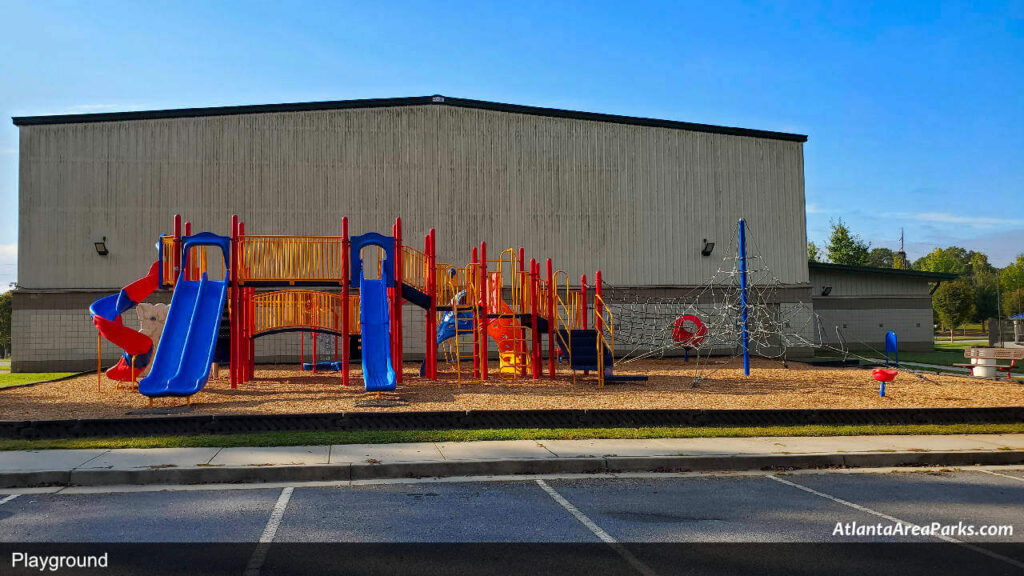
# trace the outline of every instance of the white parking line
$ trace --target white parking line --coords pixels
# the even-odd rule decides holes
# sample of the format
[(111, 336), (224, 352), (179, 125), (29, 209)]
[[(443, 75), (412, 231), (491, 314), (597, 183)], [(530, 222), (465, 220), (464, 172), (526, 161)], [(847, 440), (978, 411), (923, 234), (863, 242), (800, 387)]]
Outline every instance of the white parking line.
[(8, 502), (13, 500), (19, 496), (19, 494), (13, 494), (1, 499), (0, 500), (0, 505), (2, 505)]
[[(887, 520), (891, 522), (902, 524), (912, 527), (918, 527), (918, 525), (863, 506), (813, 489), (768, 473), (765, 477), (775, 481), (846, 506)], [(1023, 569), (1024, 563), (1014, 559), (996, 553), (981, 547), (947, 536), (936, 534), (934, 537), (949, 543), (957, 544), (978, 553)]]
[(646, 576), (656, 576), (655, 572), (637, 558), (605, 531), (562, 496), (542, 479), (536, 479), (537, 484), (557, 502), (600, 539), (611, 547), (625, 560), (639, 572)]
[(1020, 482), (1024, 482), (1024, 478), (1004, 474), (990, 470), (984, 469), (978, 469), (977, 471), (992, 475), (1001, 477), (1015, 480)]
[(245, 576), (258, 576), (265, 561), (267, 553), (272, 543), (283, 517), (284, 513), (293, 491), (293, 487), (284, 487), (273, 509), (255, 550), (248, 563), (244, 573)]

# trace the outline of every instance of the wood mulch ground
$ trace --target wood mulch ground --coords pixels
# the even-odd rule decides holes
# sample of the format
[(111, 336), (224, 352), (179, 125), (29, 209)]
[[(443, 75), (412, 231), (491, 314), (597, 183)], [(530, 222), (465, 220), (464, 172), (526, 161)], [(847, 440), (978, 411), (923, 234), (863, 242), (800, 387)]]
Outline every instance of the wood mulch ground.
[[(694, 386), (694, 366), (675, 359), (637, 361), (629, 364), (620, 373), (649, 375), (649, 382), (597, 386), (593, 375), (573, 381), (565, 376), (555, 380), (509, 380), (492, 374), (489, 382), (457, 385), (452, 374), (442, 374), (443, 381), (431, 382), (418, 377), (418, 364), (405, 364), (405, 380), (396, 393), (384, 395), (398, 405), (379, 409), (363, 405), (376, 395), (364, 392), (358, 364), (353, 367), (350, 387), (342, 387), (338, 374), (299, 372), (295, 366), (257, 366), (257, 379), (231, 391), (225, 370), (193, 399), (192, 414), (268, 414), (354, 411), (475, 410), (578, 408), (665, 409), (871, 408), (1024, 406), (1024, 385), (1017, 382), (931, 374), (915, 375), (904, 370), (887, 388), (887, 397), (881, 398), (869, 370), (854, 368), (826, 368), (791, 362), (788, 369), (773, 361), (754, 359), (752, 376), (744, 378), (739, 360), (712, 366), (715, 371)], [(0, 420), (126, 417), (127, 413), (148, 407), (148, 399), (131, 390), (115, 390), (115, 383), (105, 378), (100, 392), (94, 374), (57, 382), (0, 390)], [(155, 399), (158, 408), (185, 404), (182, 398)]]

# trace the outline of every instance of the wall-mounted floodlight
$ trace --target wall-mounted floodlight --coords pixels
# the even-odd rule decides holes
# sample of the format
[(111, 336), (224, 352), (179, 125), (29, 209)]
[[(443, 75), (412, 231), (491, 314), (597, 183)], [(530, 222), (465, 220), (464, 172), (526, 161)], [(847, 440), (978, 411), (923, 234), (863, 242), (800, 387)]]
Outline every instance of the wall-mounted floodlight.
[(706, 239), (703, 239), (702, 249), (701, 252), (702, 256), (710, 256), (715, 246), (715, 242), (710, 242)]
[(821, 295), (824, 296), (829, 296), (832, 290), (832, 286), (823, 286), (821, 291)]
[(94, 246), (97, 254), (101, 256), (105, 256), (109, 254), (106, 244), (106, 237), (104, 236), (101, 241), (94, 242)]

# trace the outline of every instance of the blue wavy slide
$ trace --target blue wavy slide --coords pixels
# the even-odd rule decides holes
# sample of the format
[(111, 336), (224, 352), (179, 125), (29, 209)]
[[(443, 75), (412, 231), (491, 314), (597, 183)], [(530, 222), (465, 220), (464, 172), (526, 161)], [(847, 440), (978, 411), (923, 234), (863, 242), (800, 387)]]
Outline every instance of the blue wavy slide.
[[(456, 326), (455, 313), (451, 311), (447, 311), (442, 317), (437, 329), (436, 345), (440, 345), (450, 339), (455, 337), (457, 333)], [(472, 330), (473, 326), (473, 315), (472, 311), (464, 311), (458, 313), (458, 329), (463, 331)], [(449, 305), (462, 304), (466, 293), (463, 289), (450, 301)], [(424, 378), (426, 371), (426, 359), (421, 363), (420, 372), (420, 376)]]
[(387, 291), (384, 279), (371, 280), (360, 278), (360, 315), (362, 346), (362, 362), (365, 391), (392, 391), (396, 389), (396, 375), (392, 367), (390, 349), (390, 330)]
[(151, 397), (174, 396), (189, 396), (201, 390), (208, 380), (227, 291), (227, 281), (209, 281), (205, 273), (200, 281), (177, 280), (166, 321), (149, 376), (139, 381), (139, 393)]

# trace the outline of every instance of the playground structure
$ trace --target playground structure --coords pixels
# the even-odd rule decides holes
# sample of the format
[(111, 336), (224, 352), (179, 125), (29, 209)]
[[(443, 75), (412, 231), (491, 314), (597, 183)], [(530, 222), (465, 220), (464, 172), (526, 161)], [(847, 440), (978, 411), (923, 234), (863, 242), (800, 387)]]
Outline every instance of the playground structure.
[[(548, 259), (543, 266), (535, 259), (527, 260), (523, 249), (506, 249), (489, 258), (486, 242), (472, 248), (466, 265), (438, 262), (434, 229), (425, 234), (422, 249), (404, 244), (400, 220), (396, 220), (389, 237), (374, 232), (350, 237), (347, 218), (342, 218), (339, 236), (280, 236), (247, 234), (244, 223), (233, 217), (231, 235), (194, 234), (175, 217), (173, 233), (160, 236), (157, 260), (146, 276), (91, 305), (100, 347), (104, 336), (125, 350), (121, 360), (106, 374), (121, 383), (139, 381), (138, 390), (146, 396), (190, 396), (204, 387), (214, 365), (229, 364), (231, 388), (255, 379), (255, 339), (272, 334), (300, 332), (305, 356), (307, 332), (314, 348), (309, 370), (337, 370), (342, 384), (350, 385), (351, 362), (359, 355), (365, 390), (380, 393), (395, 390), (403, 381), (403, 315), (415, 307), (423, 314), (425, 357), (420, 367), (420, 378), (468, 383), (500, 380), (556, 379), (560, 368), (573, 382), (592, 371), (600, 388), (608, 381), (646, 379), (612, 374), (612, 368), (680, 351), (692, 359), (693, 387), (742, 358), (742, 375), (750, 376), (752, 354), (787, 366), (787, 350), (793, 347), (829, 352), (849, 359), (898, 365), (896, 333), (886, 333), (884, 354), (835, 330), (838, 344), (826, 343), (823, 321), (801, 302), (782, 305), (773, 293), (781, 286), (753, 244), (748, 256), (749, 230), (742, 219), (718, 271), (707, 282), (676, 297), (648, 297), (638, 288), (610, 286), (597, 271), (590, 286), (584, 274), (576, 285)], [(124, 325), (120, 317), (160, 287), (175, 289), (162, 332), (140, 333)], [(222, 277), (210, 268), (212, 247), (223, 255)], [(974, 361), (982, 367), (1009, 372), (1016, 366), (987, 366), (996, 362)], [(902, 372), (924, 382), (929, 378), (905, 367)], [(321, 361), (333, 338), (333, 361)], [(894, 374), (878, 372), (880, 387)], [(914, 385), (904, 378), (901, 390)]]
[[(365, 390), (379, 393), (393, 391), (403, 380), (403, 316), (406, 302), (424, 313), (424, 357), (419, 376), (438, 381), (441, 363), (459, 385), (491, 379), (554, 379), (562, 365), (573, 380), (594, 371), (599, 387), (609, 381), (646, 380), (645, 376), (613, 375), (613, 367), (681, 350), (688, 362), (693, 357), (694, 387), (726, 365), (729, 357), (743, 358), (743, 375), (750, 376), (750, 355), (786, 362), (789, 348), (822, 350), (871, 362), (882, 359), (854, 354), (837, 326), (838, 345), (825, 343), (822, 319), (802, 303), (783, 307), (773, 293), (782, 286), (755, 249), (747, 255), (749, 229), (742, 218), (721, 266), (708, 283), (675, 298), (647, 298), (637, 289), (606, 286), (598, 270), (590, 287), (584, 274), (576, 285), (547, 258), (543, 270), (537, 259), (526, 260), (524, 249), (506, 249), (489, 259), (486, 242), (471, 249), (468, 265), (438, 262), (435, 230), (428, 231), (421, 250), (403, 242), (401, 220), (396, 218), (389, 237), (373, 232), (351, 237), (345, 217), (338, 236), (250, 235), (234, 216), (231, 235), (195, 234), (175, 216), (173, 233), (160, 236), (158, 259), (147, 276), (91, 306), (98, 332), (125, 350), (122, 360), (106, 374), (117, 381), (132, 381), (149, 369), (138, 390), (148, 396), (190, 396), (203, 387), (213, 365), (228, 363), (232, 389), (255, 378), (255, 339), (272, 334), (300, 332), (303, 369), (339, 371), (342, 385), (349, 386), (353, 351), (359, 351)], [(151, 338), (122, 325), (120, 316), (158, 288), (176, 289), (155, 355)], [(209, 279), (209, 248), (220, 248), (224, 264), (222, 280)], [(896, 334), (885, 335), (885, 362), (898, 365)], [(333, 360), (323, 361), (322, 351), (334, 338)], [(494, 341), (499, 370), (492, 372), (490, 340)], [(312, 362), (305, 362), (307, 332), (312, 343)]]
[[(191, 226), (175, 215), (173, 233), (160, 236), (157, 259), (148, 275), (118, 293), (95, 302), (90, 310), (99, 332), (98, 349), (104, 337), (125, 350), (120, 362), (106, 373), (113, 380), (134, 382), (147, 369), (150, 373), (137, 382), (139, 392), (149, 397), (190, 396), (201, 390), (210, 377), (211, 365), (229, 363), (232, 389), (255, 378), (255, 338), (292, 331), (313, 334), (313, 370), (317, 370), (316, 333), (335, 337), (335, 362), (326, 363), (340, 371), (342, 385), (349, 385), (351, 340), (359, 337), (365, 390), (378, 393), (393, 390), (403, 381), (403, 304), (407, 302), (421, 308), (425, 316), (425, 358), (420, 375), (430, 380), (438, 380), (439, 346), (458, 384), (490, 378), (490, 338), (496, 342), (500, 378), (537, 380), (545, 375), (556, 379), (559, 364), (566, 364), (575, 382), (577, 372), (595, 372), (599, 386), (612, 377), (614, 358), (614, 317), (602, 298), (602, 273), (596, 272), (591, 296), (585, 274), (576, 288), (570, 285), (568, 273), (556, 271), (548, 258), (544, 275), (536, 258), (526, 262), (523, 248), (503, 250), (496, 259), (488, 259), (486, 242), (472, 249), (469, 264), (461, 266), (437, 262), (435, 230), (426, 234), (422, 250), (404, 244), (400, 219), (396, 219), (390, 237), (372, 232), (350, 237), (347, 218), (342, 218), (340, 236), (250, 235), (236, 215), (232, 220), (230, 237), (207, 233), (191, 234)], [(175, 290), (155, 355), (151, 339), (123, 325), (120, 316), (160, 287)], [(222, 279), (211, 278), (209, 248), (218, 249), (223, 257)], [(366, 250), (376, 259), (376, 274), (363, 262)]]

